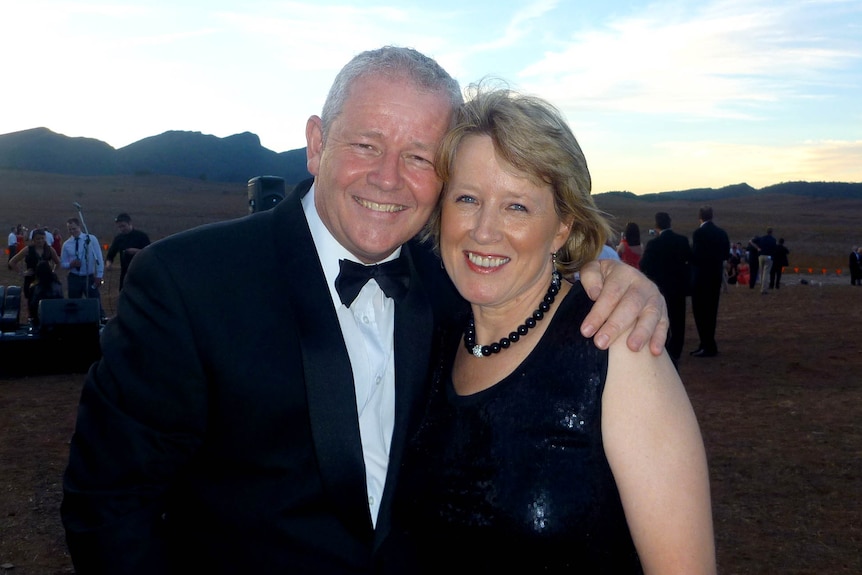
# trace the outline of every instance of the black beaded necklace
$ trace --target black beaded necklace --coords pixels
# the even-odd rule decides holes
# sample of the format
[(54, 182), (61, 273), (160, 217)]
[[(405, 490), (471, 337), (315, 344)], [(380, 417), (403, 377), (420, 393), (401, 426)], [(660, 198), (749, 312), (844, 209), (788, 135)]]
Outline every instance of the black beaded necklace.
[(518, 326), (517, 330), (510, 333), (508, 337), (504, 337), (497, 342), (484, 346), (476, 343), (475, 321), (472, 312), (463, 336), (465, 348), (477, 358), (487, 357), (494, 353), (498, 353), (504, 349), (509, 348), (511, 344), (518, 342), (522, 336), (526, 335), (530, 329), (535, 327), (538, 321), (542, 320), (550, 308), (559, 292), (561, 277), (558, 271), (554, 270), (552, 274), (552, 279), (549, 287), (539, 307), (525, 321), (522, 325)]

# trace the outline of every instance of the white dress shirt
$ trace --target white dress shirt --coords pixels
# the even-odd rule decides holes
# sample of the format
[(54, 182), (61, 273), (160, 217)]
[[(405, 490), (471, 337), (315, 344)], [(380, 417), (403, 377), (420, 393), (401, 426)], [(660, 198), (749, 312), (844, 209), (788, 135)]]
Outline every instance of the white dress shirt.
[[(302, 201), (304, 211), (339, 321), (351, 364), (365, 467), (368, 502), (373, 523), (376, 524), (388, 466), (391, 440), (394, 424), (395, 398), (394, 333), (395, 301), (386, 297), (376, 281), (370, 279), (349, 308), (343, 305), (335, 288), (335, 281), (339, 272), (339, 259), (347, 259), (362, 263), (335, 240), (323, 223), (314, 206), (315, 187), (313, 185)], [(400, 256), (400, 247), (393, 254), (384, 261), (393, 260)]]

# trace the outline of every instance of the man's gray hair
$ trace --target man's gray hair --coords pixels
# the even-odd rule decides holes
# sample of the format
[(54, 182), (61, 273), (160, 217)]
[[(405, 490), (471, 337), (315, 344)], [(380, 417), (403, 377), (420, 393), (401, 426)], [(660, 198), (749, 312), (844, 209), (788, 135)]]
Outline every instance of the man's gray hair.
[(448, 96), (453, 113), (463, 104), (463, 96), (458, 82), (454, 79), (433, 59), (411, 48), (387, 46), (378, 49), (362, 52), (349, 61), (337, 75), (330, 89), (321, 113), (323, 137), (325, 141), (332, 124), (342, 111), (354, 81), (366, 75), (379, 74), (395, 77), (400, 75), (405, 76), (413, 82), (416, 87), (429, 92), (443, 92)]

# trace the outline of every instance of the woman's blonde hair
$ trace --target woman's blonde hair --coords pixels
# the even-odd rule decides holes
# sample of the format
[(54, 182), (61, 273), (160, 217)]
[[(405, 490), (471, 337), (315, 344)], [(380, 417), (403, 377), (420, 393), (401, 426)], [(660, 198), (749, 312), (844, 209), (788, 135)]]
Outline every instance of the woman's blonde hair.
[[(558, 270), (568, 277), (587, 262), (596, 259), (611, 231), (603, 214), (596, 206), (590, 194), (591, 180), (584, 155), (574, 135), (556, 108), (540, 98), (516, 93), (505, 87), (491, 87), (485, 82), (468, 86), (468, 99), (459, 109), (453, 129), (445, 137), (437, 153), (435, 164), (437, 173), (445, 187), (451, 178), (454, 161), (460, 144), (469, 136), (489, 136), (499, 156), (539, 184), (549, 184), (553, 191), (557, 215), (563, 222), (571, 222), (571, 230), (567, 241), (557, 253), (556, 264)], [(435, 249), (439, 249), (441, 202), (437, 206), (423, 233), (423, 239), (434, 241)]]

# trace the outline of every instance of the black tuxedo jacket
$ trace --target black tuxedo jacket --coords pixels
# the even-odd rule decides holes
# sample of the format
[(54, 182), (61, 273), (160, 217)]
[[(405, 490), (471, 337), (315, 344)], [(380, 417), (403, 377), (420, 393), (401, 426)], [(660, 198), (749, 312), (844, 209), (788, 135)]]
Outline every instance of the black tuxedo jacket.
[(692, 251), (687, 237), (677, 233), (670, 229), (660, 231), (658, 236), (649, 241), (645, 248), (639, 264), (641, 271), (656, 283), (662, 293), (667, 297), (684, 297), (689, 294), (691, 280), (690, 261), (692, 257)]
[(380, 566), (379, 549), (388, 532), (392, 493), (405, 440), (422, 407), (434, 324), (432, 303), (443, 308), (453, 302), (431, 301), (423, 282), (447, 283), (438, 261), (409, 244), (401, 252), (411, 266), (410, 289), (395, 314), (396, 407), (389, 470), (377, 527), (373, 530), (367, 501), (364, 466), (351, 368), (333, 304), (299, 201), (311, 184), (308, 180), (273, 209), (178, 234), (152, 244), (133, 258), (115, 317), (105, 328), (102, 338), (103, 358), (88, 372), (64, 481), (62, 516), (77, 573), (143, 574), (168, 573), (368, 573)]

